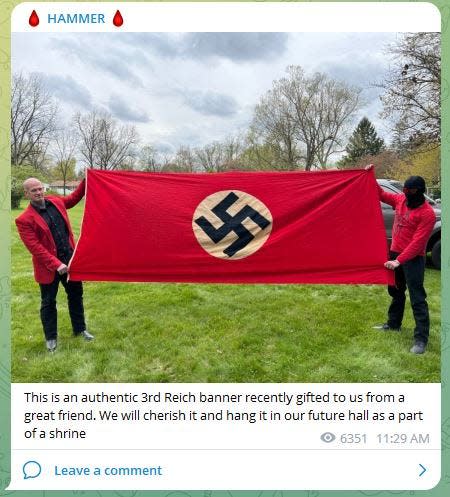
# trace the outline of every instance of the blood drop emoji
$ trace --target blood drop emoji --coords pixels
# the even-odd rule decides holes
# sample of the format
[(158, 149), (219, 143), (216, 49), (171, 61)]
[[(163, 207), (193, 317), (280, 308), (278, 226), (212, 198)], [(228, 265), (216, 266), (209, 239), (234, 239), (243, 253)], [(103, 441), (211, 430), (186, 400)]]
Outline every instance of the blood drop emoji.
[(123, 25), (123, 18), (119, 10), (117, 10), (114, 16), (113, 20), (113, 24), (117, 27), (119, 27)]
[(39, 22), (39, 18), (35, 10), (33, 10), (29, 18), (29, 22), (30, 26), (34, 27), (38, 26)]

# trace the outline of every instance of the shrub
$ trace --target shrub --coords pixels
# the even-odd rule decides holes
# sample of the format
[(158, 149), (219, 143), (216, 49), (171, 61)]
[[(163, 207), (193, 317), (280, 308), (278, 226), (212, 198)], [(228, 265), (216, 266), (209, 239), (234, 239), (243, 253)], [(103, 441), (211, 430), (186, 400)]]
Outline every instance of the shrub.
[(23, 189), (22, 182), (16, 178), (12, 178), (11, 183), (11, 207), (12, 209), (16, 209), (20, 207), (20, 202), (23, 196)]

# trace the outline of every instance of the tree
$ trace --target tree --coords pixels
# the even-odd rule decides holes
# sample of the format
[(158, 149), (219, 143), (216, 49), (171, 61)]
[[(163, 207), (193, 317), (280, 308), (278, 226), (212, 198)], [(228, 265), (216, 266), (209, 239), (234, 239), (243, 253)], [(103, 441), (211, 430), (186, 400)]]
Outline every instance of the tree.
[(273, 146), (272, 148), (268, 143), (263, 144), (259, 143), (250, 135), (249, 136), (247, 146), (240, 156), (240, 162), (243, 169), (248, 170), (276, 170), (283, 169), (279, 166), (283, 163), (275, 157)]
[(209, 172), (216, 172), (220, 171), (223, 163), (223, 152), (221, 144), (216, 141), (201, 147), (195, 149), (195, 154), (196, 158), (199, 162), (204, 171)]
[(261, 98), (259, 103), (256, 107), (250, 130), (250, 137), (253, 148), (257, 151), (261, 149), (261, 145), (267, 144), (273, 152), (272, 154), (277, 163), (269, 165), (277, 169), (296, 169), (301, 158), (296, 141), (297, 124), (290, 111), (288, 103), (284, 97), (280, 87), (274, 81), (273, 88)]
[(97, 111), (93, 110), (92, 112), (86, 115), (81, 115), (81, 113), (76, 113), (72, 119), (77, 127), (80, 141), (80, 152), (88, 168), (94, 168), (96, 161), (96, 152), (99, 140), (99, 120), (100, 118)]
[(75, 177), (75, 166), (76, 164), (75, 153), (78, 143), (77, 136), (70, 128), (62, 128), (56, 133), (53, 145), (53, 155), (56, 164), (55, 168), (58, 175), (63, 182), (63, 187), (64, 195), (66, 195), (66, 184), (68, 179)]
[(63, 187), (64, 195), (66, 195), (67, 185), (68, 181), (74, 181), (77, 177), (75, 172), (76, 166), (76, 160), (73, 156), (72, 158), (61, 161), (56, 162), (53, 168), (50, 172), (52, 180), (61, 181), (63, 182)]
[(109, 115), (105, 114), (100, 118), (99, 129), (99, 142), (96, 151), (96, 163), (99, 169), (108, 169), (110, 170), (119, 169), (124, 162), (129, 160), (132, 150), (132, 146), (136, 144), (138, 140), (138, 136), (135, 126), (130, 126), (120, 125)]
[(23, 184), (15, 178), (11, 177), (11, 209), (18, 209), (20, 206), (20, 202), (23, 196)]
[(415, 145), (405, 136), (404, 129), (404, 124), (401, 120), (394, 124), (392, 131), (392, 137), (390, 147), (391, 148), (396, 151), (399, 156), (402, 156), (410, 151), (411, 147)]
[(228, 136), (222, 144), (223, 156), (224, 165), (222, 166), (226, 169), (234, 168), (238, 163), (241, 155), (244, 150), (244, 140), (241, 136), (237, 135), (235, 136)]
[(138, 161), (138, 157), (139, 153), (137, 148), (133, 146), (129, 151), (127, 155), (120, 163), (116, 168), (116, 170), (130, 171), (138, 169), (139, 166)]
[(11, 108), (11, 162), (13, 166), (20, 166), (26, 164), (32, 164), (36, 169), (40, 169), (49, 142), (55, 130), (55, 120), (57, 112), (57, 107), (49, 92), (45, 89), (41, 77), (36, 74), (32, 74), (27, 77), (22, 74), (14, 74), (12, 81)]
[(146, 172), (155, 172), (161, 170), (161, 164), (159, 164), (157, 157), (157, 152), (155, 148), (151, 145), (146, 145), (141, 148), (139, 155), (139, 160), (138, 158), (139, 169)]
[(255, 113), (251, 128), (252, 132), (266, 143), (270, 144), (283, 159), (290, 169), (299, 168), (303, 163), (305, 171), (317, 167), (324, 168), (332, 154), (341, 151), (343, 138), (348, 122), (361, 105), (359, 89), (332, 79), (324, 74), (316, 73), (308, 78), (300, 66), (288, 66), (287, 76), (273, 82), (273, 88), (263, 96), (255, 109)]
[(440, 47), (441, 38), (439, 33), (407, 33), (397, 42), (389, 46), (388, 51), (392, 58), (393, 64), (384, 81), (376, 85), (384, 90), (381, 100), (383, 104), (383, 111), (382, 116), (391, 118), (405, 139), (422, 142), (424, 137), (429, 141), (439, 142), (440, 138), (440, 126), (441, 122), (440, 103), (441, 78)]
[(85, 116), (79, 113), (74, 116), (74, 121), (77, 127), (81, 145), (80, 151), (88, 167), (109, 170), (120, 169), (124, 163), (129, 163), (133, 150), (133, 146), (136, 145), (139, 139), (135, 126), (120, 125), (114, 120), (110, 114), (100, 112), (95, 110)]
[(363, 117), (352, 134), (346, 147), (347, 155), (339, 162), (339, 166), (346, 167), (353, 166), (358, 159), (366, 155), (377, 155), (384, 147), (384, 140), (378, 137), (376, 130), (368, 118)]
[(189, 172), (193, 172), (196, 168), (195, 154), (189, 146), (180, 146), (176, 152), (174, 162), (177, 168), (177, 170), (182, 171)]
[(376, 164), (375, 173), (377, 178), (397, 178), (396, 173), (400, 162), (400, 158), (394, 150), (390, 149), (384, 149), (376, 155), (365, 155), (359, 158), (352, 167), (358, 168), (362, 168), (372, 163)]
[(428, 187), (436, 188), (440, 188), (441, 179), (440, 174), (440, 147), (427, 145), (423, 145), (416, 148), (401, 159), (393, 176), (394, 177), (402, 181), (412, 175), (421, 175), (425, 180)]

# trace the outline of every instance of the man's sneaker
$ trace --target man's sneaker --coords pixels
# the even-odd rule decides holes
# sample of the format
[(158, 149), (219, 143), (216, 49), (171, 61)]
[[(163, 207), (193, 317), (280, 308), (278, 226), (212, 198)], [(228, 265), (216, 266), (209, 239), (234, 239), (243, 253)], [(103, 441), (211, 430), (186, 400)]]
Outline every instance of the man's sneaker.
[(373, 326), (373, 329), (375, 329), (383, 331), (395, 331), (399, 332), (400, 331), (400, 327), (392, 327), (387, 323), (383, 323), (385, 324), (377, 325)]
[(56, 350), (57, 346), (57, 340), (55, 339), (49, 339), (51, 340), (46, 340), (46, 346), (49, 352), (53, 352)]
[(79, 333), (76, 333), (75, 336), (79, 336), (84, 338), (87, 341), (92, 341), (94, 338), (94, 336), (86, 330), (83, 331)]
[(414, 354), (422, 354), (425, 352), (426, 348), (426, 344), (422, 342), (415, 342), (414, 346), (410, 349), (410, 352)]

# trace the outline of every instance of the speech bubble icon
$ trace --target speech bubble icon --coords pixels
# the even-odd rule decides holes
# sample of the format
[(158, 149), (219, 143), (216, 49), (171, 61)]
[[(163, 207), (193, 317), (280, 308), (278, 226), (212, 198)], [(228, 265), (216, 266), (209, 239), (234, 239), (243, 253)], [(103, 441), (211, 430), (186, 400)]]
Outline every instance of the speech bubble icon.
[(22, 469), (23, 471), (23, 478), (25, 479), (29, 479), (38, 477), (41, 473), (42, 469), (40, 464), (36, 461), (32, 460), (25, 462)]

